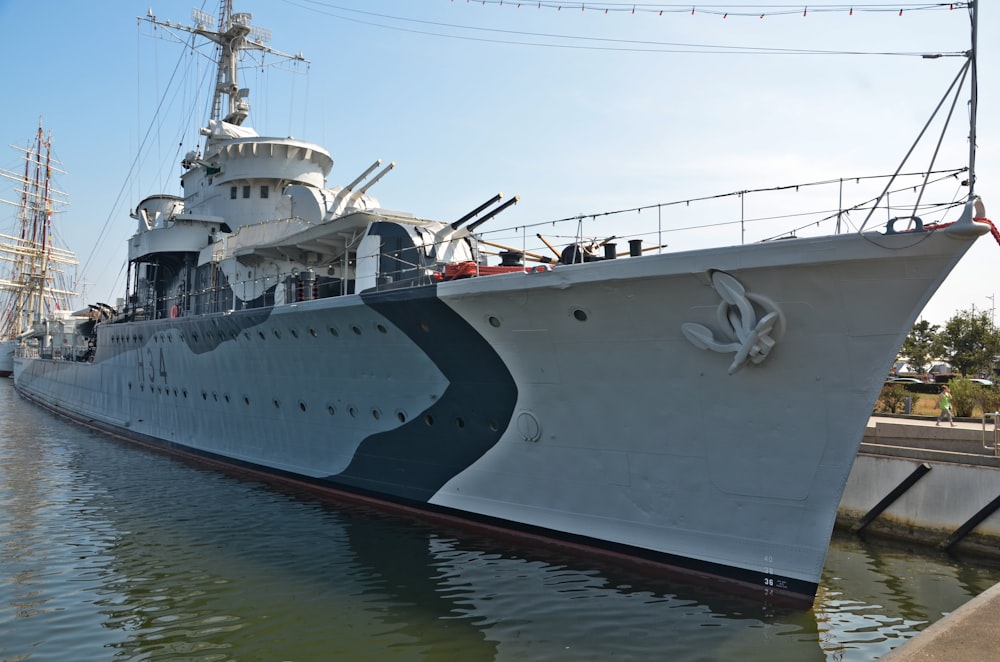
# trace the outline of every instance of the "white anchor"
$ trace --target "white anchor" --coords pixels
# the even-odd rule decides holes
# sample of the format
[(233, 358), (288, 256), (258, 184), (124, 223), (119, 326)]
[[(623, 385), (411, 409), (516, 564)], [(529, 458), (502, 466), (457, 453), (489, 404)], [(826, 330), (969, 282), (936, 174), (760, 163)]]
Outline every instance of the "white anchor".
[[(726, 338), (720, 342), (711, 330), (699, 323), (684, 323), (680, 329), (690, 342), (700, 349), (710, 349), (721, 353), (735, 352), (735, 357), (727, 373), (732, 375), (744, 366), (748, 360), (757, 365), (765, 359), (776, 344), (776, 340), (772, 335), (776, 325), (779, 336), (784, 327), (784, 316), (774, 303), (761, 295), (748, 294), (742, 284), (732, 276), (724, 272), (716, 271), (711, 276), (713, 286), (723, 300), (717, 310), (718, 321)], [(754, 303), (768, 311), (758, 322)]]

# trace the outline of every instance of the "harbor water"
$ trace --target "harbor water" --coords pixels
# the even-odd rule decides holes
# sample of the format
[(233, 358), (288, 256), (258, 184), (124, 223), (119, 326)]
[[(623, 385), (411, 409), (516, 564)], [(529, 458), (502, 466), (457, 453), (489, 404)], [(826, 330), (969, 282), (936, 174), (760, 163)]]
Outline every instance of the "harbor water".
[(571, 557), (305, 494), (215, 470), (79, 428), (17, 397), (10, 379), (0, 384), (0, 660), (635, 660), (876, 660), (1000, 579), (1000, 563), (945, 555), (838, 535), (833, 539), (815, 606), (809, 611), (776, 609), (694, 585), (656, 578), (580, 557)]

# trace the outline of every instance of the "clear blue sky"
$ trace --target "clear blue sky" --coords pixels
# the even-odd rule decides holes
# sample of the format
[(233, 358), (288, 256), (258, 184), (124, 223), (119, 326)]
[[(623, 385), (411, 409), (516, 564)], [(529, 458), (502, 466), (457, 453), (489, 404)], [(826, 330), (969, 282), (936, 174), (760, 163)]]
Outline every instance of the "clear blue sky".
[[(452, 221), (499, 191), (522, 199), (495, 221), (495, 228), (744, 190), (893, 172), (958, 70), (960, 59), (840, 54), (801, 54), (804, 49), (836, 52), (959, 52), (969, 47), (967, 11), (907, 11), (874, 12), (821, 11), (832, 3), (811, 6), (804, 17), (801, 5), (738, 2), (685, 5), (697, 10), (654, 12), (600, 11), (626, 7), (618, 2), (565, 3), (561, 10), (533, 2), (440, 0), (246, 0), (235, 5), (274, 35), (270, 46), (311, 60), (295, 74), (253, 71), (242, 82), (251, 89), (251, 125), (265, 135), (290, 135), (324, 145), (335, 159), (330, 185), (347, 183), (378, 157), (398, 167), (371, 191), (388, 208)], [(3, 144), (27, 145), (41, 117), (67, 174), (58, 179), (72, 203), (58, 218), (62, 239), (86, 264), (87, 299), (111, 301), (122, 295), (126, 240), (136, 227), (127, 212), (150, 193), (179, 193), (180, 158), (199, 144), (196, 128), (206, 120), (205, 60), (175, 42), (153, 37), (135, 20), (150, 10), (160, 18), (190, 25), (192, 7), (217, 15), (218, 1), (155, 0), (102, 2), (0, 0), (5, 98), (0, 110)], [(1000, 58), (997, 53), (1000, 8), (985, 2), (980, 17), (980, 103), (978, 185), (989, 215), (1000, 220), (1000, 83)], [(939, 324), (961, 309), (991, 309), (1000, 247), (987, 236), (978, 242), (925, 310), (925, 318)], [(711, 205), (665, 211), (662, 225), (672, 229), (702, 220), (739, 221), (739, 199), (730, 198)], [(671, 251), (741, 241), (738, 222), (696, 235), (668, 234)], [(964, 166), (965, 107), (960, 108), (939, 168)], [(788, 203), (761, 196), (745, 198), (746, 218), (784, 214)], [(655, 212), (611, 217), (605, 236), (656, 221)], [(837, 207), (836, 189), (801, 192), (793, 203)], [(747, 224), (745, 241), (758, 241), (800, 223)], [(16, 153), (0, 146), (0, 166), (18, 169)], [(784, 49), (786, 54), (736, 53), (734, 47)], [(14, 210), (0, 210), (0, 231), (7, 231)], [(157, 106), (162, 109), (150, 138), (144, 139)]]

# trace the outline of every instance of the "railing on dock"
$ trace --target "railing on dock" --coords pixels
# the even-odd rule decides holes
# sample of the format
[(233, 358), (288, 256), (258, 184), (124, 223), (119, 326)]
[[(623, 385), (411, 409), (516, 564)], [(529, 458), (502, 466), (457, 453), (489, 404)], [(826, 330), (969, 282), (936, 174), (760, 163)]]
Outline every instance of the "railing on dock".
[[(982, 418), (983, 444), (983, 448), (989, 450), (993, 450), (995, 456), (1000, 456), (1000, 412), (984, 412)], [(988, 418), (992, 419), (992, 428), (988, 430), (987, 423)]]

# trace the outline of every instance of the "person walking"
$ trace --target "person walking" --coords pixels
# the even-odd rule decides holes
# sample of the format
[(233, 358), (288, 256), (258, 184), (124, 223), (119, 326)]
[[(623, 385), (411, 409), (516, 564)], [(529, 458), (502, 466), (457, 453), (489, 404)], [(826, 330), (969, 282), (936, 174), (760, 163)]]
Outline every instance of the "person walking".
[(953, 428), (955, 426), (952, 415), (952, 406), (950, 388), (946, 385), (944, 385), (937, 401), (937, 405), (941, 410), (935, 426), (939, 426), (941, 421), (946, 419)]

